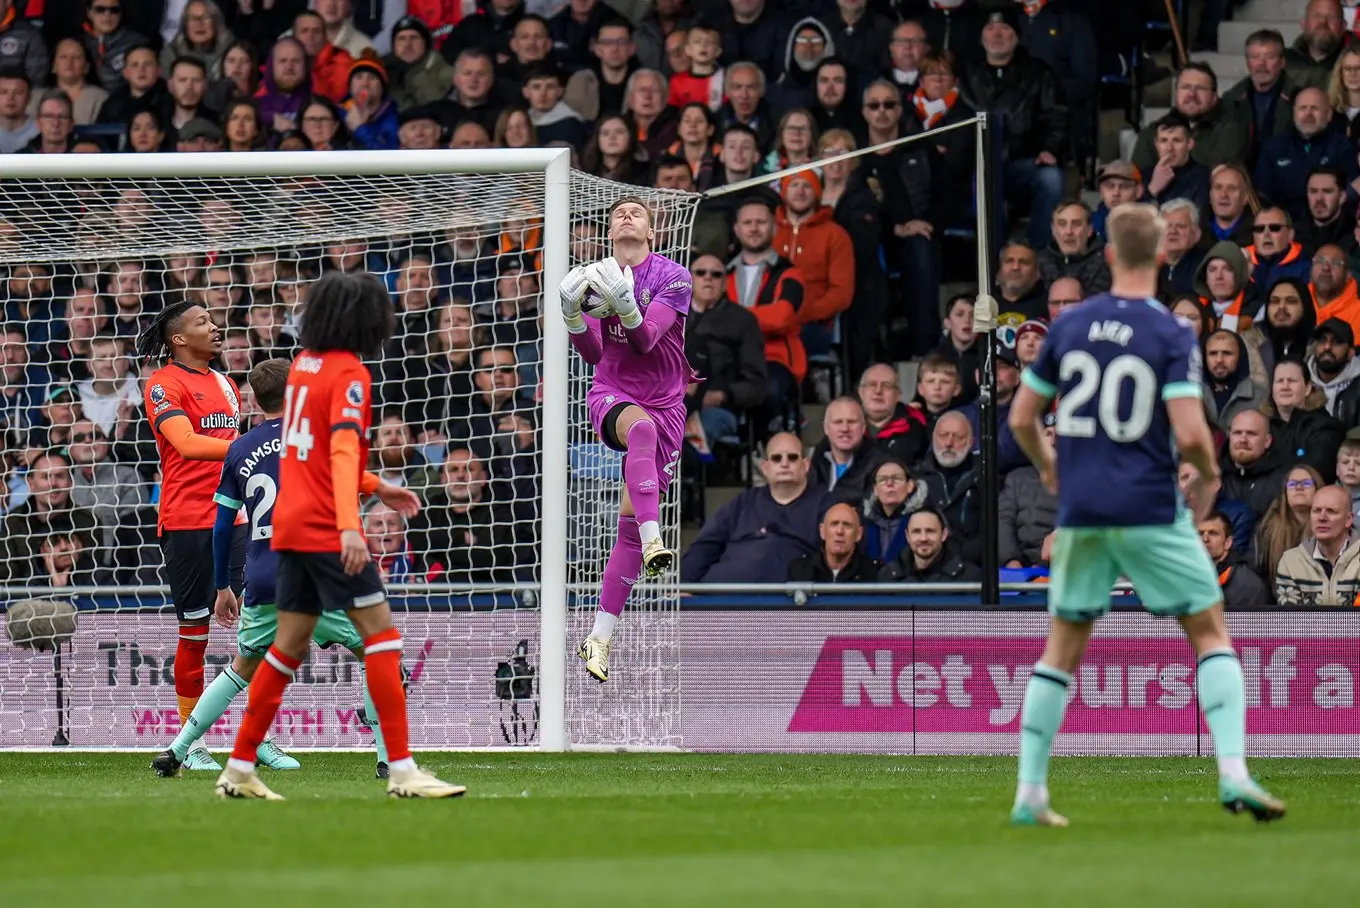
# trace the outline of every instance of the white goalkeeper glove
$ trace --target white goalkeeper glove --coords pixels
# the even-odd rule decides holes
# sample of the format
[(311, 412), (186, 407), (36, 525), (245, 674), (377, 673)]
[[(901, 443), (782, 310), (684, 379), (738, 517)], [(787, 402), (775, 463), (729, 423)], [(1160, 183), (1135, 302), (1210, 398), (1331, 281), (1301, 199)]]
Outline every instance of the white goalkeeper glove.
[(559, 287), (559, 292), (562, 314), (568, 331), (574, 334), (584, 333), (587, 329), (581, 314), (583, 302), (590, 287), (586, 268), (579, 266), (569, 271)]
[(643, 316), (634, 298), (634, 282), (631, 266), (620, 269), (618, 262), (610, 256), (585, 268), (590, 285), (598, 291), (626, 329), (635, 329), (642, 325)]

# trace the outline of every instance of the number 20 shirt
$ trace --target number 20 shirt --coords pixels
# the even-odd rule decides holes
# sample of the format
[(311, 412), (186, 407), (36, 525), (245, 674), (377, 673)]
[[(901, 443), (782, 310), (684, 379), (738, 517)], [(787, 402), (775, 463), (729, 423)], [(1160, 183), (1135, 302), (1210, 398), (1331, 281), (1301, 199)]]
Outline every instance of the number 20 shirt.
[(1178, 457), (1164, 400), (1202, 397), (1200, 352), (1190, 325), (1154, 300), (1101, 294), (1064, 313), (1054, 321), (1037, 360), (1022, 376), (1026, 386), (1048, 398), (1057, 398), (1057, 457), (1059, 476), (1058, 527), (1160, 526), (1173, 523), (1184, 506), (1177, 481)]

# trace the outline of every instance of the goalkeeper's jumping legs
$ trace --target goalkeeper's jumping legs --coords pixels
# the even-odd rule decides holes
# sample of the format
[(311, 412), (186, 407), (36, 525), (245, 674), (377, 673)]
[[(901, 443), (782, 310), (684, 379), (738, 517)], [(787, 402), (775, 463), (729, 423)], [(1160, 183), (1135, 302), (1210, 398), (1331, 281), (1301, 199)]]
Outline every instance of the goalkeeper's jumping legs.
[(580, 646), (578, 654), (586, 663), (587, 671), (600, 682), (608, 681), (608, 661), (612, 635), (643, 565), (643, 548), (637, 519), (627, 514), (620, 514), (617, 537), (606, 565), (600, 593), (599, 606), (591, 634)]
[(620, 513), (635, 515), (642, 548), (642, 567), (648, 576), (657, 576), (670, 569), (675, 557), (662, 543), (659, 524), (660, 486), (658, 479), (658, 433), (656, 424), (639, 408), (630, 406), (619, 417), (616, 424), (616, 436), (627, 441), (624, 463), (626, 494)]

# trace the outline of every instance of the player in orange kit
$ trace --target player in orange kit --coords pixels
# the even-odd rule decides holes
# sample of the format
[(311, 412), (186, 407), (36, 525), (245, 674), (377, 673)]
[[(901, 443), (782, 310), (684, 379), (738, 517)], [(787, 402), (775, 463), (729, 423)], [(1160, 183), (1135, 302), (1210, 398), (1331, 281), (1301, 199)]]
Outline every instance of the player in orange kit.
[[(401, 670), (402, 635), (393, 625), (384, 589), (363, 536), (359, 516), (360, 480), (368, 454), (372, 409), (370, 374), (359, 356), (377, 356), (393, 333), (395, 319), (386, 287), (373, 275), (331, 272), (312, 287), (301, 327), (302, 350), (292, 365), (285, 394), (278, 497), (274, 512), (272, 546), (279, 555), (277, 582), (278, 631), (251, 683), (247, 706), (232, 755), (215, 788), (219, 797), (282, 799), (262, 783), (254, 771), (255, 752), (276, 716), (284, 689), (307, 654), (314, 627), (323, 610), (345, 610), (363, 639), (366, 677), (389, 753), (389, 796), (439, 798), (461, 796), (466, 788), (444, 782), (417, 767), (409, 751), (409, 730)], [(407, 490), (413, 505), (418, 506), (416, 496)]]
[[(162, 310), (138, 339), (138, 352), (147, 359), (170, 361), (151, 375), (146, 384), (144, 404), (161, 457), (161, 489), (158, 529), (167, 580), (180, 626), (173, 673), (181, 723), (186, 722), (204, 689), (204, 665), (214, 600), (212, 535), (216, 509), (213, 498), (228, 448), (238, 435), (239, 391), (230, 378), (209, 365), (222, 349), (222, 332), (212, 322), (205, 307), (183, 301)], [(231, 580), (236, 591), (241, 590), (245, 535), (241, 526), (232, 545)], [(221, 769), (202, 745), (187, 754), (183, 767), (196, 770)], [(262, 744), (261, 761), (272, 764), (273, 744)]]

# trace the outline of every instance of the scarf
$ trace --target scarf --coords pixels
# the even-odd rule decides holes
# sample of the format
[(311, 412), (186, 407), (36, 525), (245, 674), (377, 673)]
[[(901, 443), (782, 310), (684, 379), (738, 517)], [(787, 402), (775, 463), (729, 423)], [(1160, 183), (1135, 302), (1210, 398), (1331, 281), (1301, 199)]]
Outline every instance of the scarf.
[(923, 88), (918, 88), (912, 96), (912, 100), (918, 116), (924, 130), (929, 130), (935, 127), (953, 107), (958, 98), (958, 89), (952, 89), (941, 99), (934, 101), (927, 100)]
[(1024, 11), (1027, 16), (1031, 18), (1035, 17), (1047, 4), (1049, 0), (1022, 0)]

